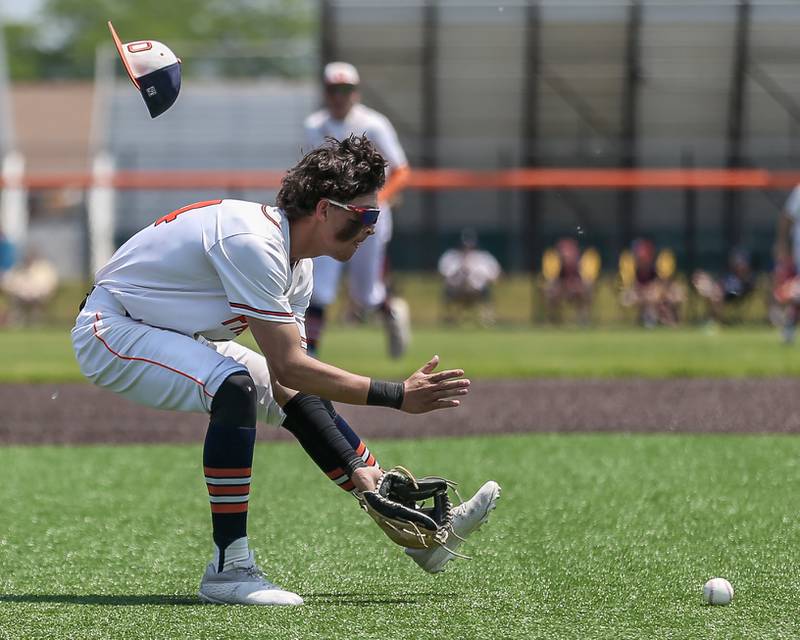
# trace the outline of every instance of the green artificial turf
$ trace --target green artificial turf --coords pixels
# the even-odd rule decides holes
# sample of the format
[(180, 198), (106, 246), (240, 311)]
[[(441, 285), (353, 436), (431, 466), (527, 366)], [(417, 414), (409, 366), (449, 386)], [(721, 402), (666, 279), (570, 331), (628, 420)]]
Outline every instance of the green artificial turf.
[[(270, 578), (304, 595), (306, 606), (295, 609), (202, 606), (194, 598), (210, 549), (209, 515), (198, 446), (0, 448), (3, 485), (0, 507), (0, 639), (69, 638), (382, 638), (577, 638), (797, 638), (800, 634), (800, 552), (799, 439), (785, 436), (731, 436), (527, 435), (504, 437), (369, 443), (385, 465), (403, 463), (422, 473), (436, 472), (460, 481), (467, 495), (490, 477), (504, 485), (502, 498), (490, 521), (463, 549), (475, 560), (453, 562), (447, 574), (427, 576), (388, 541), (350, 497), (331, 485), (293, 443), (261, 443), (257, 447), (250, 521), (251, 542)], [(706, 607), (701, 600), (702, 583), (711, 576), (727, 577), (737, 591), (729, 607)]]
[[(320, 355), (324, 360), (365, 375), (398, 379), (405, 378), (434, 354), (440, 354), (443, 367), (461, 367), (475, 379), (546, 377), (729, 377), (800, 376), (800, 358), (796, 347), (783, 345), (776, 331), (766, 328), (728, 328), (709, 331), (699, 328), (646, 330), (642, 329), (562, 329), (540, 328), (446, 329), (422, 328), (415, 331), (411, 349), (401, 361), (391, 361), (386, 353), (385, 338), (379, 327), (333, 327), (325, 336)], [(0, 330), (0, 382), (62, 382), (83, 380), (74, 358), (67, 329)], [(249, 346), (255, 346), (251, 336), (247, 334), (241, 338)]]

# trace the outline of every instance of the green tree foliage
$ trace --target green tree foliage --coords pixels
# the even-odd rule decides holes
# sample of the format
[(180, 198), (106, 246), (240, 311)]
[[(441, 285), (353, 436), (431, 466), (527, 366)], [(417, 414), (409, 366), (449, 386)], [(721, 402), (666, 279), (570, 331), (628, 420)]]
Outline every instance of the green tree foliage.
[(111, 19), (123, 40), (154, 39), (173, 45), (184, 44), (194, 49), (203, 47), (222, 48), (230, 52), (257, 47), (267, 48), (273, 42), (310, 38), (314, 28), (314, 4), (309, 0), (46, 0), (36, 24), (7, 24), (5, 32), (12, 78), (18, 80), (49, 78), (90, 78), (94, 71), (95, 52), (98, 45), (112, 42), (105, 22)]

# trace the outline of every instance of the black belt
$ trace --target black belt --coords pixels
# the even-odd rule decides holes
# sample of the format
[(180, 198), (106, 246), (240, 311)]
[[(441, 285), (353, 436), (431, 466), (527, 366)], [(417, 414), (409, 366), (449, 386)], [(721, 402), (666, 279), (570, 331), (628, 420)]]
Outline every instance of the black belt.
[(93, 285), (89, 291), (90, 292), (87, 292), (85, 296), (79, 305), (79, 311), (82, 311), (84, 308), (88, 298), (94, 290), (95, 286)]

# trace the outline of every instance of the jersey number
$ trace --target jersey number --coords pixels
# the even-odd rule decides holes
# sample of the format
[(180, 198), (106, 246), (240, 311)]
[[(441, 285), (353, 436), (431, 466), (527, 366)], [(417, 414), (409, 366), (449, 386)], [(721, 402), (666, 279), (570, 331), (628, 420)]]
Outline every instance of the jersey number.
[(222, 200), (218, 199), (219, 200), (212, 200), (199, 202), (185, 206), (161, 217), (155, 222), (154, 226), (157, 226), (162, 223), (168, 223), (174, 221), (179, 215), (192, 210), (208, 206), (221, 204)]

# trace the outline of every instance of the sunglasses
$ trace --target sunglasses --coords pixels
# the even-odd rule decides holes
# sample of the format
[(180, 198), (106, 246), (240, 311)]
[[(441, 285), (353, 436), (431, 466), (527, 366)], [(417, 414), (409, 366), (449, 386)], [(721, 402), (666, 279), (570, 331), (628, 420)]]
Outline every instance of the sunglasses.
[(356, 89), (355, 85), (343, 84), (330, 84), (325, 86), (325, 92), (332, 95), (349, 95), (353, 93)]
[(364, 207), (349, 204), (345, 204), (326, 198), (329, 203), (345, 210), (355, 213), (359, 215), (361, 224), (368, 226), (376, 224), (380, 213), (380, 208)]

